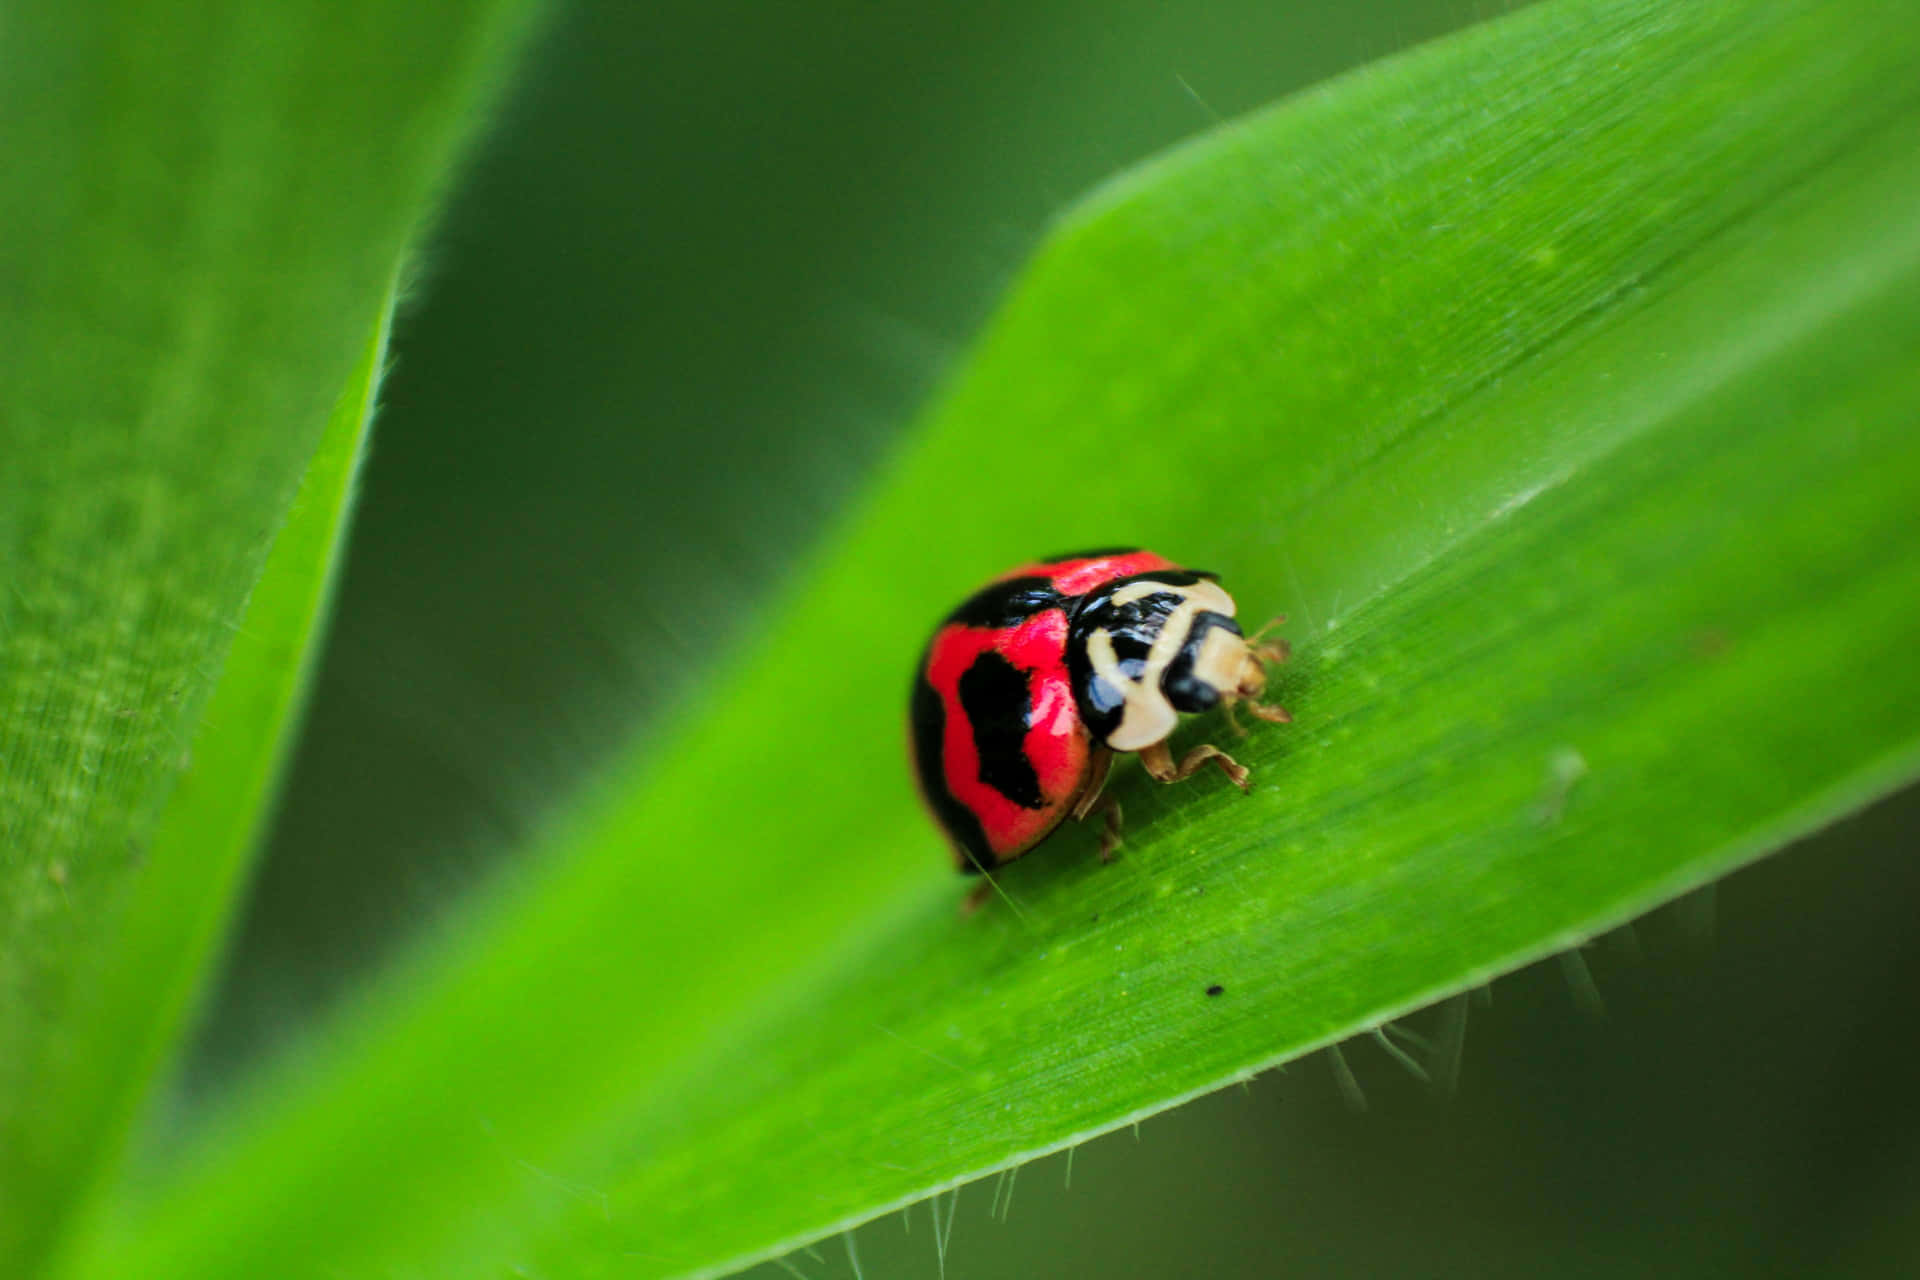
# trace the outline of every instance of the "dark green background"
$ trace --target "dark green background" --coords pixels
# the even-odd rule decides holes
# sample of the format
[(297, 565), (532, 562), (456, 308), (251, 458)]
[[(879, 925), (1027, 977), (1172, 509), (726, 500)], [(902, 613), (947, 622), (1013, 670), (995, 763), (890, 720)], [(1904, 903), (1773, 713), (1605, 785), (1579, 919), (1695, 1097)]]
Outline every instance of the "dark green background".
[[(422, 256), (396, 343), (337, 617), (272, 845), (191, 1078), (192, 1091), (217, 1091), (238, 1061), (276, 1046), (483, 874), (513, 873), (502, 861), (613, 748), (698, 700), (735, 639), (769, 606), (965, 345), (1052, 216), (1102, 178), (1225, 117), (1507, 6), (1377, 0), (1344, 6), (1235, 3), (679, 3), (561, 5)], [(1500, 983), (1493, 1008), (1475, 1011), (1461, 1098), (1432, 1103), (1371, 1045), (1350, 1050), (1375, 1109), (1348, 1115), (1319, 1059), (1205, 1103), (1078, 1153), (1070, 1193), (1057, 1156), (1024, 1172), (1006, 1225), (986, 1221), (986, 1188), (963, 1195), (950, 1275), (1889, 1274), (1920, 1250), (1910, 1030), (1920, 952), (1907, 936), (1920, 901), (1910, 797), (1726, 886), (1715, 944), (1651, 921), (1637, 963), (1603, 945), (1593, 959), (1611, 1018), (1583, 1019), (1555, 969)], [(936, 1275), (924, 1208), (906, 1237), (896, 1216), (859, 1233), (868, 1275)], [(1085, 477), (1034, 475), (1034, 502), (1113, 502)], [(832, 1244), (833, 1265), (795, 1258), (808, 1274), (851, 1274)], [(769, 707), (768, 731), (806, 736)]]

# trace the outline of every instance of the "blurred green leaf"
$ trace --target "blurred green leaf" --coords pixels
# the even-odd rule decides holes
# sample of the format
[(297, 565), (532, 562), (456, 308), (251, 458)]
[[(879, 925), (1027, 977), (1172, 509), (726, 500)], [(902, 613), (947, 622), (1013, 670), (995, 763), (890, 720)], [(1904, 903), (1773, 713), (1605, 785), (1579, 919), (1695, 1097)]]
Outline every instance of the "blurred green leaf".
[[(1919, 22), (1884, 3), (1577, 3), (1561, 0), (1337, 83), (1185, 149), (1099, 193), (1052, 239), (929, 424), (725, 689), (553, 827), (531, 876), (499, 885), (287, 1070), (266, 1074), (173, 1181), (136, 1196), (76, 1273), (252, 1277), (298, 1258), (315, 1273), (655, 1275), (716, 1272), (1178, 1102), (1566, 946), (1759, 855), (1913, 775), (1920, 756), (1910, 638), (1920, 575), (1920, 165)], [(1116, 781), (1131, 831), (1122, 862), (1102, 869), (1077, 831), (1006, 873), (1004, 900), (963, 921), (939, 840), (915, 811), (898, 744), (905, 678), (930, 622), (982, 577), (1036, 551), (1133, 540), (1220, 572), (1248, 615), (1289, 611), (1298, 656), (1279, 684), (1299, 723), (1260, 731), (1237, 750), (1257, 770), (1250, 800), (1210, 777), (1160, 790), (1129, 769)]]
[[(0, 176), (0, 350), (0, 817), (0, 1260), (25, 1272), (53, 1241), (87, 1183), (112, 1166), (137, 1102), (160, 1062), (241, 876), (304, 672), (302, 655), (320, 612), (372, 367), (365, 341), (405, 247), (524, 21), (523, 4), (489, 0), (394, 7), (379, 4), (11, 6), (6, 21), (0, 116), (9, 122), (7, 164)], [(274, 580), (247, 601), (343, 387), (358, 384), (282, 546)], [(211, 723), (199, 719), (240, 628), (254, 625)], [(204, 752), (182, 794), (190, 747)]]
[(87, 967), (91, 978), (65, 1022), (59, 1091), (28, 1117), (24, 1129), (25, 1164), (79, 1178), (88, 1167), (96, 1184), (110, 1173), (138, 1105), (167, 1060), (241, 890), (290, 747), (330, 603), (391, 322), (394, 297), (390, 292), (357, 369), (340, 399), (238, 625), (219, 681), (207, 704), (185, 771), (153, 831), (138, 895)]

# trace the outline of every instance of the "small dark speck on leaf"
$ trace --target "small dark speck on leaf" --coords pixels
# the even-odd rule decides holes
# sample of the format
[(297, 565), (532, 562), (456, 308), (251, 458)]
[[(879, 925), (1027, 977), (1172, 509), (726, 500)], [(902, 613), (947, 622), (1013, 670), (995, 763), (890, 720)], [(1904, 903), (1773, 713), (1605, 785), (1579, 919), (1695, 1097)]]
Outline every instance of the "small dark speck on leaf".
[(1097, 923), (1100, 918), (1099, 913), (1095, 913), (1090, 916), (1089, 921), (1091, 923)]
[(1215, 983), (1206, 988), (1206, 995), (1210, 997), (1216, 997), (1224, 993), (1224, 987), (1220, 984)]
[(1698, 655), (1705, 659), (1717, 659), (1726, 655), (1732, 643), (1729, 633), (1723, 628), (1709, 626), (1698, 630), (1692, 634), (1692, 643)]

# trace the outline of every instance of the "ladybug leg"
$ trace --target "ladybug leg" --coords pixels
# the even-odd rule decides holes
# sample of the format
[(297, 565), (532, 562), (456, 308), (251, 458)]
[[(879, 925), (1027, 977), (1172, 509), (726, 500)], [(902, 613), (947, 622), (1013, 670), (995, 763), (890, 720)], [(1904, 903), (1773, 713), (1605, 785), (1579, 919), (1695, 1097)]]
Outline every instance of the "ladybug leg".
[(1284, 707), (1277, 704), (1266, 704), (1249, 702), (1246, 709), (1262, 720), (1273, 723), (1292, 723), (1292, 716)]
[(1139, 750), (1139, 757), (1150, 776), (1165, 784), (1188, 778), (1211, 759), (1233, 784), (1244, 792), (1248, 791), (1248, 770), (1226, 753), (1211, 745), (1202, 744), (1189, 751), (1176, 766), (1173, 760), (1164, 740)]
[[(1286, 621), (1285, 615), (1279, 615), (1269, 621), (1247, 639), (1252, 653), (1265, 664), (1285, 663), (1291, 656), (1291, 645), (1283, 638), (1262, 640), (1268, 632)], [(1285, 708), (1276, 704), (1265, 704), (1249, 700), (1246, 705), (1252, 714), (1270, 723), (1290, 723), (1292, 718)], [(1233, 717), (1233, 707), (1228, 707), (1228, 722), (1239, 728)]]
[(1069, 816), (1080, 822), (1097, 812), (1104, 816), (1098, 855), (1102, 863), (1112, 862), (1114, 849), (1121, 843), (1122, 810), (1116, 798), (1103, 792), (1114, 752), (1100, 747), (1093, 754), (1090, 764), (1088, 780)]
[(1075, 821), (1082, 821), (1094, 810), (1102, 792), (1110, 770), (1113, 753), (1109, 748), (1096, 748), (1090, 759), (1087, 779), (1070, 814)]
[(1117, 799), (1111, 795), (1105, 795), (1093, 806), (1090, 812), (1100, 813), (1104, 816), (1099, 842), (1099, 859), (1104, 864), (1114, 860), (1114, 851), (1122, 842), (1122, 809)]
[(960, 913), (962, 918), (971, 917), (993, 894), (996, 888), (991, 882), (983, 877), (968, 893), (961, 903)]

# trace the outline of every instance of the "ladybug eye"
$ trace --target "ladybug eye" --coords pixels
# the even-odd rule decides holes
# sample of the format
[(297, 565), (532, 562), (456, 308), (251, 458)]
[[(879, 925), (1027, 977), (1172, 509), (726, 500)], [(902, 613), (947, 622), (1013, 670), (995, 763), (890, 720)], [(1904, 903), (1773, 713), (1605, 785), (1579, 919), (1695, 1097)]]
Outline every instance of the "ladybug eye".
[(1189, 663), (1185, 671), (1170, 668), (1162, 687), (1169, 701), (1179, 711), (1190, 714), (1210, 710), (1220, 702), (1220, 694), (1216, 688), (1194, 677)]
[(1189, 713), (1208, 710), (1218, 705), (1225, 690), (1235, 687), (1245, 645), (1238, 627), (1231, 619), (1215, 613), (1203, 612), (1196, 616), (1186, 639), (1162, 678), (1162, 688), (1170, 702), (1180, 711)]

